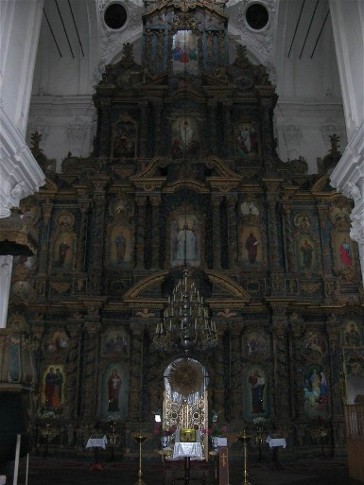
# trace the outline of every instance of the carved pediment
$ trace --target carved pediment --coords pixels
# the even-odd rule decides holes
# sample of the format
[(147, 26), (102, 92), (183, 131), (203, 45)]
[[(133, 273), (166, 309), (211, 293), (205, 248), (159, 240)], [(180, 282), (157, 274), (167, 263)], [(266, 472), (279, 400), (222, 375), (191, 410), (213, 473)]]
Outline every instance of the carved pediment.
[[(229, 277), (216, 271), (211, 270), (207, 270), (203, 272), (209, 283), (212, 289), (210, 297), (206, 298), (206, 302), (211, 308), (223, 310), (228, 306), (231, 308), (240, 308), (250, 301), (250, 295), (234, 281)], [(167, 298), (162, 293), (162, 287), (166, 279), (170, 277), (170, 272), (166, 270), (154, 274), (145, 278), (138, 282), (124, 294), (123, 301), (133, 308), (144, 308), (149, 306), (151, 308), (162, 308), (167, 302)], [(157, 292), (160, 296), (156, 296)]]

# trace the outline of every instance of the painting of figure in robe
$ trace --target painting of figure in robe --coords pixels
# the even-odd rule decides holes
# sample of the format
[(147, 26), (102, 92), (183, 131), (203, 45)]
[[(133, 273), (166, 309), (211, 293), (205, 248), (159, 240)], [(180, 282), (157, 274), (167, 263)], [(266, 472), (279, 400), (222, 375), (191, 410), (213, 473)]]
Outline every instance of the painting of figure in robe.
[(116, 413), (122, 419), (126, 418), (127, 412), (128, 388), (128, 374), (126, 371), (126, 367), (116, 363), (108, 365), (103, 374), (101, 383), (102, 389), (100, 405), (101, 409), (101, 415), (107, 417), (108, 415)]
[(237, 126), (236, 146), (236, 150), (238, 158), (243, 159), (248, 157), (252, 157), (253, 155), (257, 154), (259, 150), (257, 133), (254, 127), (251, 123), (242, 123)]
[(258, 226), (244, 226), (241, 231), (240, 242), (240, 260), (250, 266), (252, 266), (258, 263), (262, 262), (262, 245), (261, 234), (260, 230)]
[(45, 407), (46, 408), (54, 410), (58, 410), (63, 407), (64, 403), (64, 396), (65, 378), (64, 369), (63, 365), (54, 364), (56, 365), (50, 365), (45, 371), (43, 377), (43, 387), (42, 400)]
[(179, 116), (172, 124), (171, 154), (174, 159), (182, 158), (186, 156), (191, 157), (198, 156), (200, 147), (199, 138), (199, 131), (198, 124), (195, 118), (190, 116)]
[(109, 249), (109, 261), (112, 266), (121, 266), (132, 261), (133, 257), (134, 241), (134, 234), (132, 229), (129, 225), (125, 224), (126, 225), (117, 225), (113, 226), (110, 232)]
[(304, 407), (306, 415), (312, 417), (325, 417), (328, 412), (328, 382), (326, 374), (321, 365), (312, 365), (307, 371), (305, 375), (304, 396)]
[(260, 416), (265, 417), (269, 415), (268, 390), (267, 376), (264, 369), (260, 366), (251, 366), (245, 374), (244, 389), (245, 407), (246, 411), (245, 413), (247, 418)]

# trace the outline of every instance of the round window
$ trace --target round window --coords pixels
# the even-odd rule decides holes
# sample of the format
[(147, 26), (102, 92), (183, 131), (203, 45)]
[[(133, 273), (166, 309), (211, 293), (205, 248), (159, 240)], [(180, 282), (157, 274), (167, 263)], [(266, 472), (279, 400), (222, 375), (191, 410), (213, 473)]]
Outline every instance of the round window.
[(269, 16), (267, 8), (263, 5), (259, 3), (254, 3), (247, 8), (246, 13), (246, 20), (248, 24), (252, 29), (257, 30), (261, 30), (268, 24)]
[(126, 10), (122, 4), (118, 3), (113, 3), (106, 8), (104, 15), (104, 20), (106, 24), (110, 29), (117, 30), (121, 28), (125, 25), (127, 18), (127, 14)]

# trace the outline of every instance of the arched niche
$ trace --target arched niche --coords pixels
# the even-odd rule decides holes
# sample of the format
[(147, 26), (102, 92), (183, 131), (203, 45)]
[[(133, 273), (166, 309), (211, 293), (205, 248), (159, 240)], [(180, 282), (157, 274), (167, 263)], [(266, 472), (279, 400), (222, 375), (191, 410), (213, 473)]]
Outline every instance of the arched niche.
[(164, 429), (176, 428), (175, 437), (176, 442), (181, 439), (181, 432), (185, 429), (192, 429), (196, 430), (196, 441), (200, 441), (206, 458), (208, 450), (207, 434), (208, 422), (208, 373), (205, 367), (197, 360), (187, 357), (183, 357), (176, 359), (169, 364), (164, 372), (164, 388), (163, 409), (162, 424)]

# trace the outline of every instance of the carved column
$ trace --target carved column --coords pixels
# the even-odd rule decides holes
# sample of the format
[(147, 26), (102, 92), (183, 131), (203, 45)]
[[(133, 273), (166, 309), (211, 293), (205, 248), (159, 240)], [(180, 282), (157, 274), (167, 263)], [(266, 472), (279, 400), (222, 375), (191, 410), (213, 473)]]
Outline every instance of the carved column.
[(327, 204), (320, 202), (317, 207), (318, 211), (319, 218), (320, 232), (322, 252), (322, 264), (323, 272), (324, 276), (331, 276), (332, 272), (331, 264), (331, 256), (330, 251), (329, 240), (325, 236), (327, 233), (327, 223), (329, 220), (329, 213)]
[(260, 103), (262, 134), (262, 139), (264, 143), (262, 147), (262, 157), (265, 162), (265, 172), (268, 178), (270, 176), (275, 172), (275, 159), (274, 154), (275, 150), (273, 146), (273, 111), (277, 98), (277, 97), (274, 93), (274, 88), (271, 86), (261, 86), (257, 89), (260, 96)]
[(216, 119), (217, 115), (216, 108), (216, 102), (214, 101), (210, 101), (208, 107), (209, 105), (209, 114), (211, 133), (211, 145), (207, 147), (207, 153), (215, 154), (218, 152), (217, 143), (217, 132)]
[(279, 263), (279, 248), (278, 233), (279, 227), (276, 215), (276, 209), (279, 196), (279, 192), (281, 181), (281, 179), (266, 179), (264, 181), (266, 188), (266, 197), (268, 208), (267, 212), (268, 232), (268, 260), (270, 264), (271, 278), (271, 293), (274, 295), (285, 295), (285, 281), (283, 271)]
[(228, 385), (229, 393), (228, 395), (230, 400), (229, 413), (226, 413), (231, 420), (240, 418), (241, 412), (241, 404), (243, 401), (243, 383), (241, 363), (241, 334), (243, 327), (243, 323), (236, 322), (229, 323), (228, 327), (230, 332), (230, 352), (229, 361), (230, 373)]
[(81, 327), (82, 323), (81, 318), (76, 315), (67, 320), (69, 324), (67, 328), (70, 337), (69, 342), (69, 348), (66, 367), (67, 377), (65, 391), (66, 396), (65, 417), (66, 419), (70, 419), (78, 417), (80, 412), (78, 405), (77, 393), (79, 373), (80, 357)]
[(212, 197), (213, 213), (213, 265), (214, 269), (221, 269), (221, 228), (220, 219), (221, 215), (220, 211), (221, 201), (221, 197)]
[(131, 421), (137, 421), (141, 419), (141, 410), (142, 388), (143, 348), (143, 327), (135, 328), (135, 324), (132, 329), (133, 338), (132, 339), (132, 356), (133, 354), (132, 365), (130, 371), (130, 381), (129, 404), (129, 417)]
[(90, 306), (89, 311), (84, 326), (84, 354), (83, 377), (81, 380), (82, 385), (79, 389), (82, 401), (83, 414), (84, 418), (94, 418), (97, 414), (97, 404), (98, 394), (95, 390), (99, 389), (98, 382), (98, 340), (100, 328), (101, 327), (99, 319), (99, 309)]
[(147, 101), (141, 101), (139, 102), (140, 114), (140, 132), (139, 149), (140, 157), (144, 159), (147, 155), (147, 144), (148, 122), (148, 111), (147, 109), (148, 105)]
[(293, 418), (304, 415), (304, 402), (302, 398), (302, 390), (304, 387), (304, 375), (301, 374), (305, 364), (301, 349), (301, 340), (304, 334), (305, 329), (303, 320), (298, 313), (292, 313), (289, 318), (290, 329), (289, 338), (289, 345), (292, 365), (290, 367), (290, 382), (297, 385), (290, 385), (291, 405), (291, 414)]
[(235, 153), (235, 143), (232, 123), (231, 119), (231, 115), (232, 103), (225, 102), (223, 105), (224, 118), (224, 122), (225, 146), (227, 147), (227, 151), (226, 156), (230, 158), (234, 157)]
[(90, 205), (90, 200), (86, 194), (81, 194), (79, 200), (79, 204), (81, 215), (80, 225), (79, 229), (78, 240), (78, 246), (76, 266), (76, 271), (81, 272), (85, 271), (85, 261), (86, 241), (87, 237), (88, 217), (88, 213)]
[(152, 216), (152, 268), (157, 270), (160, 266), (159, 259), (159, 254), (160, 242), (159, 238), (160, 222), (160, 215), (159, 211), (160, 207), (160, 196), (151, 196)]
[(45, 274), (47, 271), (47, 257), (49, 253), (50, 233), (50, 226), (49, 222), (51, 217), (53, 206), (53, 202), (46, 200), (42, 205), (42, 211), (43, 221), (41, 234), (40, 245), (38, 253), (38, 260), (39, 270), (38, 274)]
[(288, 324), (285, 305), (273, 305), (272, 312), (273, 347), (274, 355), (274, 387), (273, 391), (274, 409), (274, 413), (279, 420), (287, 420), (290, 416), (290, 409), (291, 405), (289, 395), (290, 397), (290, 391), (289, 370), (290, 364), (288, 342)]
[(216, 350), (214, 354), (215, 381), (214, 390), (214, 401), (215, 411), (219, 412), (219, 419), (225, 423), (225, 387), (224, 364), (224, 338), (226, 325), (222, 324), (218, 324), (217, 327), (218, 337), (218, 341)]
[(236, 268), (237, 262), (237, 227), (236, 204), (236, 195), (229, 195), (227, 198), (227, 204), (228, 226), (228, 248), (229, 264), (229, 268), (232, 269)]
[(136, 197), (137, 213), (136, 241), (136, 269), (143, 269), (144, 267), (145, 238), (145, 233), (146, 211), (146, 204), (147, 198), (144, 196), (140, 197)]
[(102, 113), (102, 119), (99, 136), (99, 157), (109, 157), (111, 148), (111, 136), (112, 132), (111, 119), (111, 98), (100, 98), (100, 109)]
[(92, 257), (90, 260), (90, 269), (89, 274), (91, 286), (91, 290), (93, 294), (98, 294), (101, 292), (102, 272), (103, 253), (104, 245), (104, 235), (105, 213), (105, 188), (108, 178), (100, 174), (97, 180), (93, 180), (94, 190), (93, 200), (94, 204), (94, 209), (92, 233)]
[[(162, 103), (158, 102), (154, 102), (153, 104), (155, 116), (154, 117), (154, 127), (155, 145), (154, 145), (157, 150), (163, 149), (165, 145), (164, 140), (162, 140), (162, 135), (163, 131), (161, 125), (161, 121), (162, 107), (163, 107)], [(154, 156), (161, 155), (163, 154), (159, 151), (154, 153)]]

